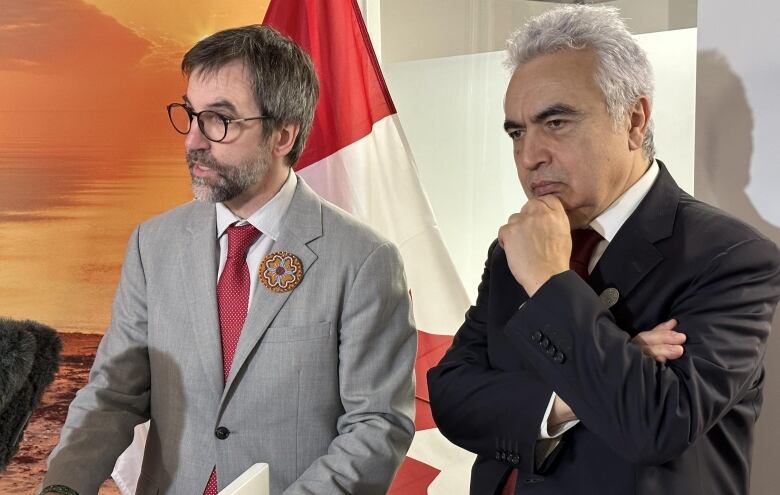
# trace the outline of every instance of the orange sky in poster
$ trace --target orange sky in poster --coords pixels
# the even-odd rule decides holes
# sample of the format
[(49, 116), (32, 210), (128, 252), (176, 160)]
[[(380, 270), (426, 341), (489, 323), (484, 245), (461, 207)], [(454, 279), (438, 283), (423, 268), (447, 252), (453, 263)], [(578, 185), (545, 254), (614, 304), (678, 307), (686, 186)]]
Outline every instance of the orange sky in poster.
[[(5, 2), (0, 17), (0, 111), (48, 111), (52, 112), (130, 110), (131, 127), (143, 124), (143, 119), (133, 119), (136, 111), (157, 110), (180, 95), (184, 85), (178, 67), (181, 56), (195, 41), (217, 30), (232, 26), (261, 22), (269, 0), (182, 1), (52, 0), (29, 0), (21, 2)], [(63, 130), (52, 117), (49, 122), (21, 123), (24, 129), (55, 139)], [(16, 132), (20, 123), (10, 119), (0, 119), (0, 135)], [(82, 131), (78, 123), (73, 131)]]
[(169, 126), (164, 105), (181, 97), (186, 86), (178, 68), (182, 54), (198, 39), (223, 28), (262, 22), (269, 0), (178, 1), (124, 0), (27, 0), (1, 2), (0, 13), (0, 284), (1, 316), (36, 319), (64, 331), (101, 332), (106, 328), (127, 238), (135, 225), (155, 214), (192, 199), (183, 154), (183, 138)]

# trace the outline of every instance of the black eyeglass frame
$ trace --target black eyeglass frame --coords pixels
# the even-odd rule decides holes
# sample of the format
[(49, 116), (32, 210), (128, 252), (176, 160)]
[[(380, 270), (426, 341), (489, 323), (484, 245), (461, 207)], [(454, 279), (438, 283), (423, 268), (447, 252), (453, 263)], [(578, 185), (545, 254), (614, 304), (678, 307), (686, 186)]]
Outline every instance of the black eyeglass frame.
[[(172, 103), (166, 106), (170, 122), (174, 129), (179, 133), (185, 135), (190, 133), (193, 116), (197, 121), (199, 129), (205, 138), (213, 142), (222, 142), (227, 136), (228, 128), (228, 124), (254, 120), (272, 119), (275, 117), (268, 115), (262, 115), (253, 117), (237, 118), (229, 118), (219, 113), (212, 110), (205, 110), (196, 112), (185, 104), (179, 103)], [(205, 113), (209, 113), (213, 114), (223, 122), (224, 126), (224, 131), (222, 137), (218, 139), (214, 139), (207, 134), (204, 128), (205, 126), (200, 116)], [(172, 108), (180, 107), (186, 111), (189, 117), (187, 131), (181, 131), (174, 122), (172, 112)]]

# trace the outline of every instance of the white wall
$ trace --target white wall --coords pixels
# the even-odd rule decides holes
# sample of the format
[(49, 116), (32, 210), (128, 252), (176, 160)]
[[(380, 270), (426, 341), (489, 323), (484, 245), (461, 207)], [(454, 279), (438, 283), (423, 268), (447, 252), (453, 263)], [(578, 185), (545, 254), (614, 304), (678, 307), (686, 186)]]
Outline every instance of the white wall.
[[(780, 16), (780, 6), (775, 0), (760, 0), (742, 3), (724, 0), (699, 1), (699, 16), (696, 157), (696, 196), (722, 208), (752, 225), (776, 243), (780, 243), (780, 202), (778, 198), (780, 139), (778, 84), (780, 80), (780, 55), (774, 42), (778, 37), (776, 24)], [(766, 372), (763, 408), (755, 431), (751, 495), (772, 495), (780, 492), (778, 487), (780, 458), (780, 319), (777, 313), (764, 361)]]
[[(495, 51), (504, 49), (506, 38), (527, 19), (561, 5), (553, 2), (518, 0), (361, 0), (365, 5), (378, 4), (381, 10), (382, 36), (382, 57), (387, 62), (398, 62)], [(696, 0), (612, 0), (606, 4), (619, 8), (632, 33), (637, 34), (692, 27), (696, 26)]]

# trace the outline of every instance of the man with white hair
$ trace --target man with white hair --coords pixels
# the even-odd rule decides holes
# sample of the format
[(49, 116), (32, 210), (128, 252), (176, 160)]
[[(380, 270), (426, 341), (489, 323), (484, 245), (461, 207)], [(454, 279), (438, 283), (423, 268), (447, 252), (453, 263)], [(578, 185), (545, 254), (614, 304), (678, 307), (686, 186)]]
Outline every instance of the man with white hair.
[(472, 470), (471, 494), (748, 494), (753, 427), (761, 407), (764, 374), (762, 360), (780, 290), (780, 257), (776, 246), (748, 226), (689, 196), (677, 186), (662, 162), (655, 159), (651, 128), (652, 72), (648, 61), (613, 7), (569, 6), (533, 18), (509, 41), (509, 65), (513, 73), (505, 96), (505, 130), (512, 140), (517, 173), (529, 201), (501, 227), (489, 252), (476, 304), (469, 310), (450, 350), (428, 375), (432, 412), (441, 432), (453, 442), (479, 455)]

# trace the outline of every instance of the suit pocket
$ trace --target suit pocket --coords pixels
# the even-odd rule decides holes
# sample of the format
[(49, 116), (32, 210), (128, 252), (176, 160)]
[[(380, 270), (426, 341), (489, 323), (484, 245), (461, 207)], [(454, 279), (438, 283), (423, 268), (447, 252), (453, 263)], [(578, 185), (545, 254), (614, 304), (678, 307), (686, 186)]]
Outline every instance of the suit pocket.
[(299, 326), (275, 326), (269, 327), (264, 336), (263, 341), (267, 343), (282, 342), (289, 342), (315, 340), (327, 338), (331, 332), (331, 322), (322, 322), (311, 325)]

